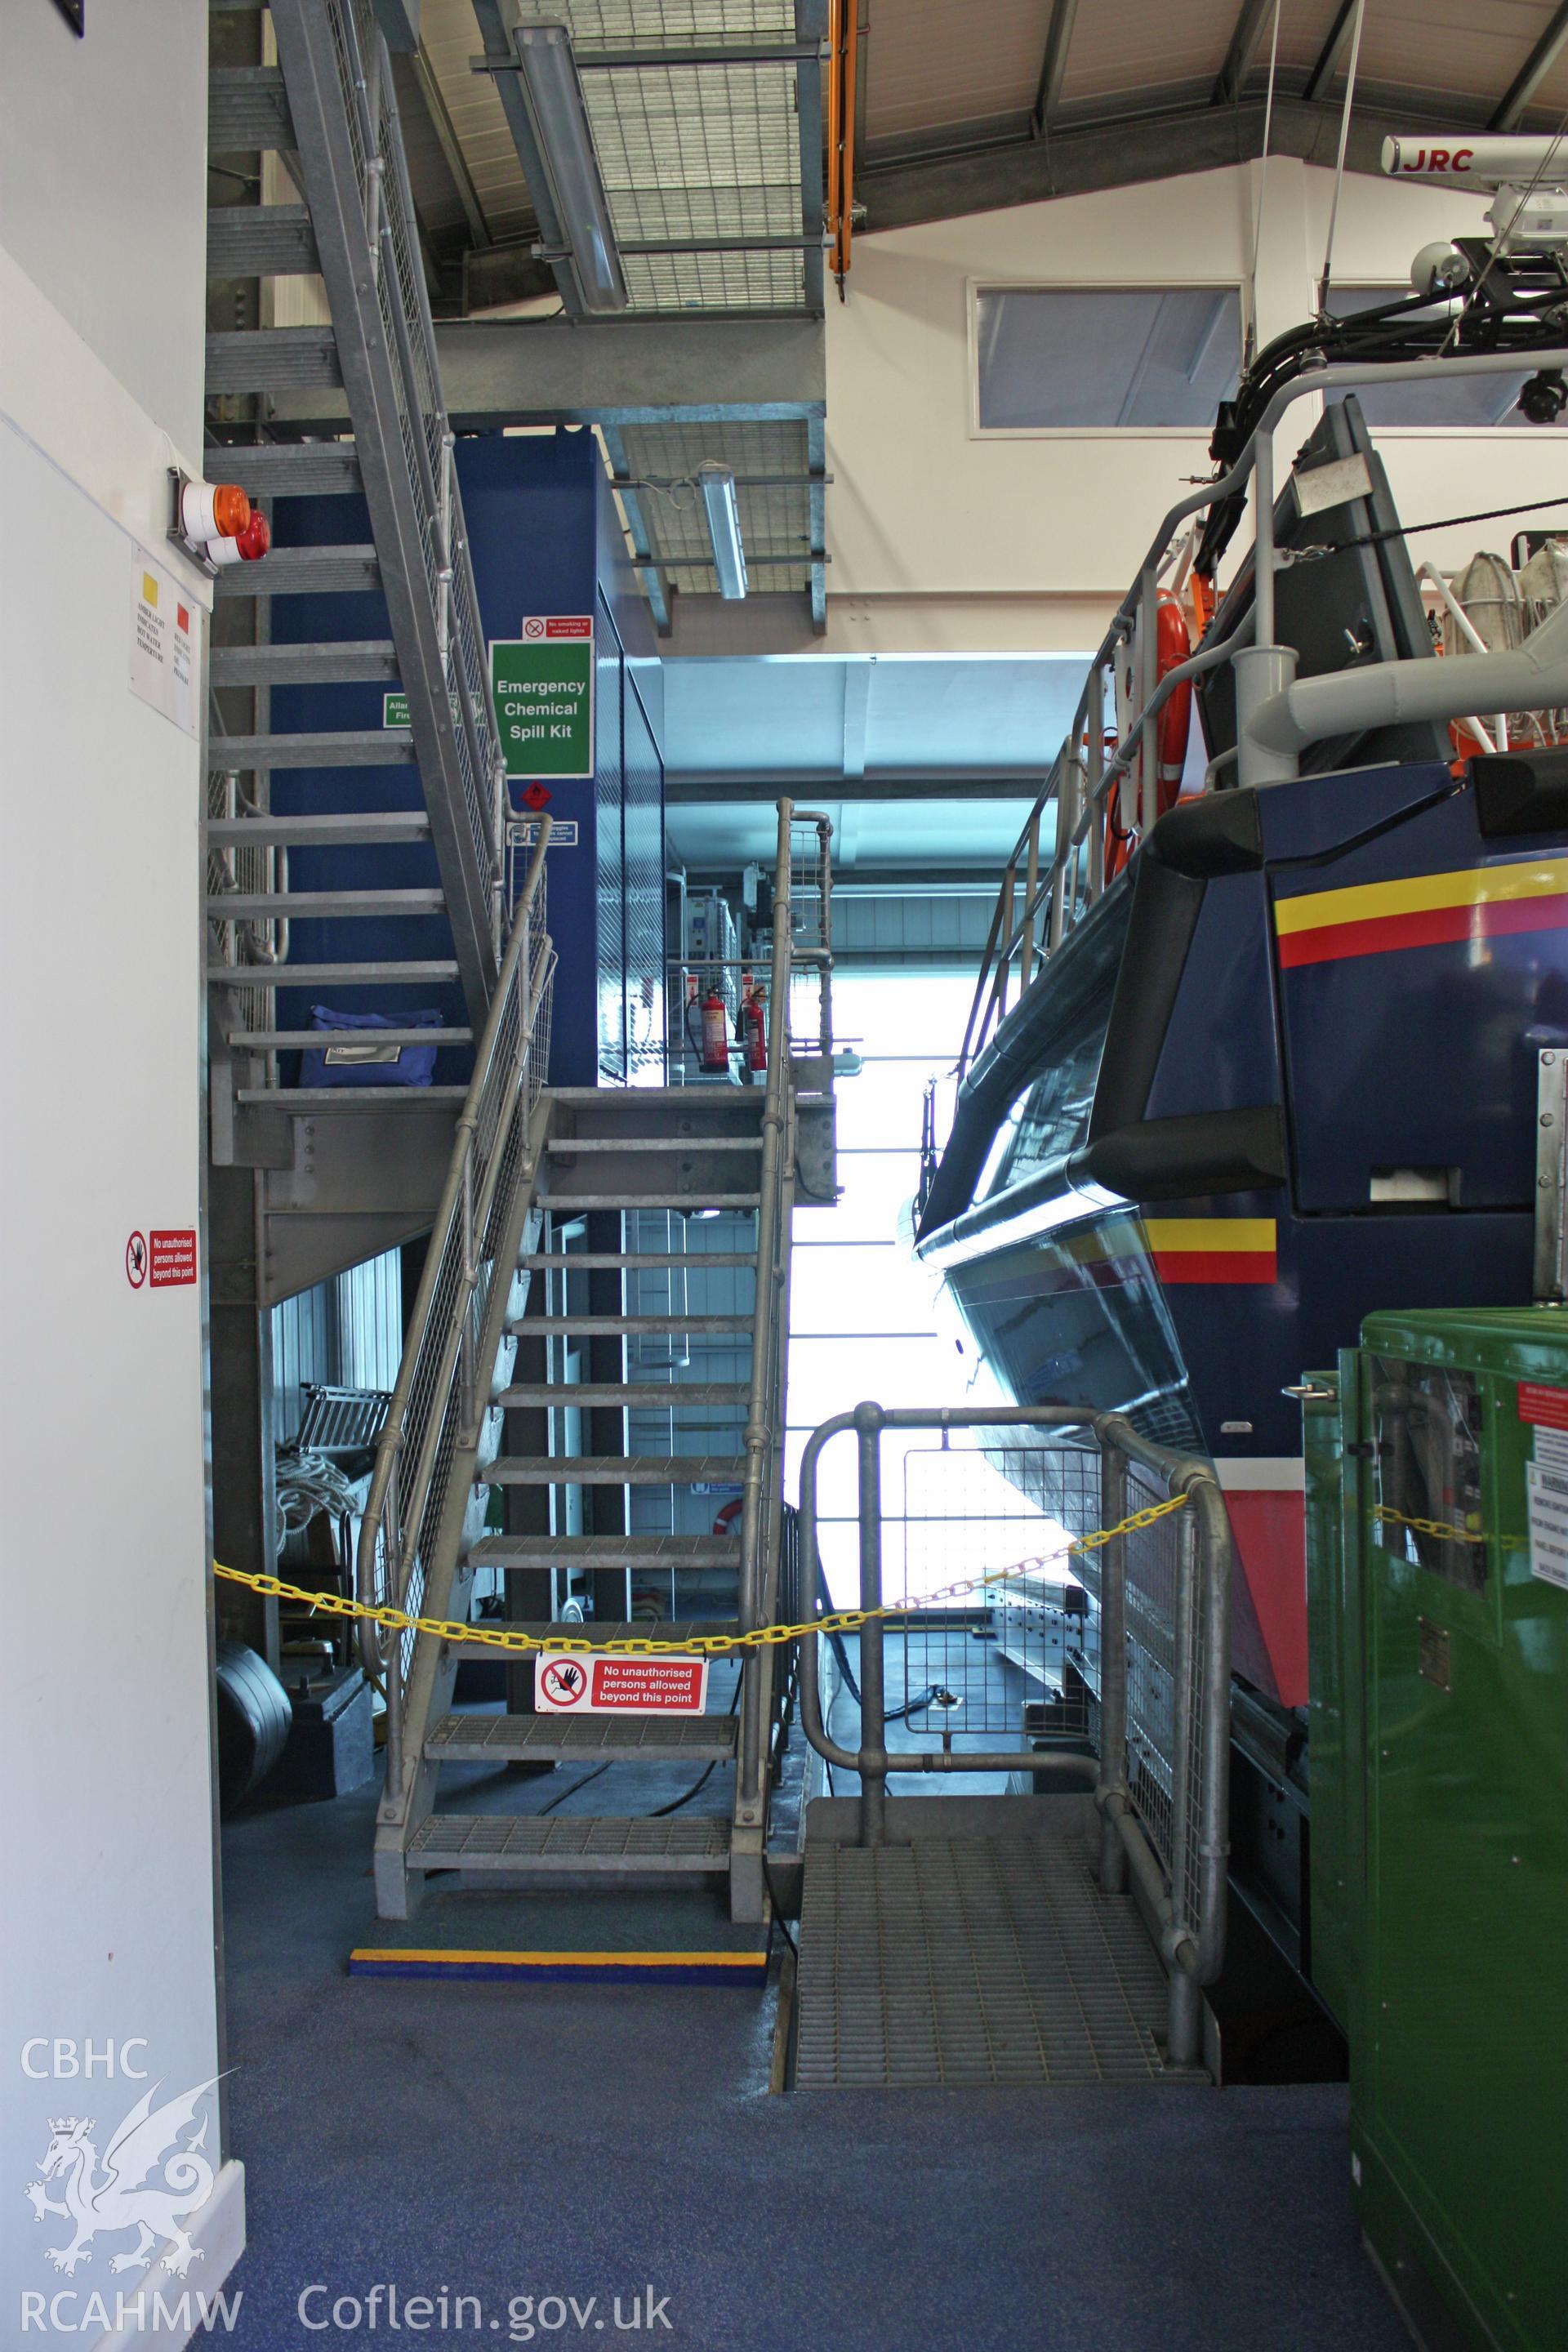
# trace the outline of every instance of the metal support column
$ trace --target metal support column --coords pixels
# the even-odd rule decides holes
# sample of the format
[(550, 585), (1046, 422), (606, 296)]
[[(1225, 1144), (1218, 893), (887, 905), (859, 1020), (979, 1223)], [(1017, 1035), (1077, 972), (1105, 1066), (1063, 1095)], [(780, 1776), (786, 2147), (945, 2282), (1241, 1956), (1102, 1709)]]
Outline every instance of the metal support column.
[[(258, 1175), (248, 1168), (212, 1166), (207, 1175), (207, 1242), (214, 1554), (226, 1565), (249, 1573), (276, 1574), (275, 1443), (270, 1311), (265, 1301)], [(277, 1671), (281, 1664), (278, 1601), (225, 1581), (218, 1589), (218, 1636), (247, 1642)]]

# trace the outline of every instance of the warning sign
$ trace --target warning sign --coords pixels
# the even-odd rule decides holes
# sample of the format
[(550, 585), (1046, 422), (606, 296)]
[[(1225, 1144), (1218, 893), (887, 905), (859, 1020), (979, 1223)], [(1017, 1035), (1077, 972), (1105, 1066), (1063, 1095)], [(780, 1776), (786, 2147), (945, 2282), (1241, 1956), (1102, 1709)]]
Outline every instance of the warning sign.
[(535, 1702), (539, 1711), (578, 1714), (648, 1713), (701, 1713), (706, 1707), (708, 1663), (703, 1657), (647, 1656), (580, 1653), (536, 1659)]
[(140, 1289), (145, 1283), (148, 1267), (148, 1255), (145, 1236), (139, 1231), (133, 1231), (128, 1238), (125, 1252), (125, 1266), (128, 1282), (133, 1289)]
[(594, 625), (592, 615), (525, 617), (521, 639), (490, 643), (491, 688), (496, 719), (509, 778), (588, 777), (594, 773), (593, 706), (595, 674)]
[(131, 572), (132, 628), (129, 680), (131, 690), (193, 737), (197, 733), (197, 712), (193, 679), (199, 669), (198, 636), (201, 614), (179, 593), (173, 579), (145, 551), (133, 548)]
[(1568, 1391), (1538, 1383), (1521, 1382), (1518, 1388), (1518, 1412), (1521, 1422), (1550, 1429), (1568, 1431)]
[(194, 1229), (153, 1230), (149, 1234), (149, 1283), (153, 1288), (195, 1283), (197, 1277), (196, 1236)]

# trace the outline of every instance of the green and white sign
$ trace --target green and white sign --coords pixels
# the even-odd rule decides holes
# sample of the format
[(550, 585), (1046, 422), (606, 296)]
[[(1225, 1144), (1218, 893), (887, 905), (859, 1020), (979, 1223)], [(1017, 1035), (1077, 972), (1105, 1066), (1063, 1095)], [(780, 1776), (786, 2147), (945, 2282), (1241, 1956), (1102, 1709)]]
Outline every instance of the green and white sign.
[(595, 670), (594, 625), (591, 615), (526, 616), (520, 639), (490, 643), (491, 685), (496, 720), (510, 778), (587, 778), (594, 773), (593, 709)]
[(407, 697), (401, 692), (389, 692), (384, 695), (384, 712), (383, 726), (386, 729), (407, 729), (411, 723)]

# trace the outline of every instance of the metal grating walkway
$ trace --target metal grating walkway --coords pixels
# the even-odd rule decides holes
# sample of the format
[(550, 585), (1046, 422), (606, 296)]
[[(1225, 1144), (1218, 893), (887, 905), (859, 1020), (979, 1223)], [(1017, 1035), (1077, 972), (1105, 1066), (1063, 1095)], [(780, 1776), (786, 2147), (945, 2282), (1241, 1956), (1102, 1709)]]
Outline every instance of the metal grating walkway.
[(1107, 1896), (1097, 1887), (1082, 1840), (1028, 1836), (937, 1839), (866, 1849), (808, 1839), (799, 1941), (797, 2088), (1132, 2084), (1165, 2075), (1154, 2030), (1164, 2023), (1165, 1974), (1130, 1896)]

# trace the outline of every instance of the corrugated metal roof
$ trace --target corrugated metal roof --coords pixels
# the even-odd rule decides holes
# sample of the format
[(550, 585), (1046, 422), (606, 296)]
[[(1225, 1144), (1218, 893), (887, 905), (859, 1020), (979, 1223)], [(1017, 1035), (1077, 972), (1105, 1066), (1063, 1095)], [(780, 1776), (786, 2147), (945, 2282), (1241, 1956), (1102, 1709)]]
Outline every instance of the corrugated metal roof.
[(866, 130), (869, 139), (902, 137), (918, 131), (1028, 113), (1035, 104), (1052, 0), (982, 0), (982, 5), (954, 7), (950, 0), (872, 0), (869, 33), (863, 55), (867, 83)]
[(1114, 0), (1082, 0), (1077, 16), (1062, 87), (1062, 109), (1090, 107), (1099, 114), (1173, 102), (1212, 89), (1226, 60), (1240, 0), (1158, 0), (1158, 5), (1132, 10)]

